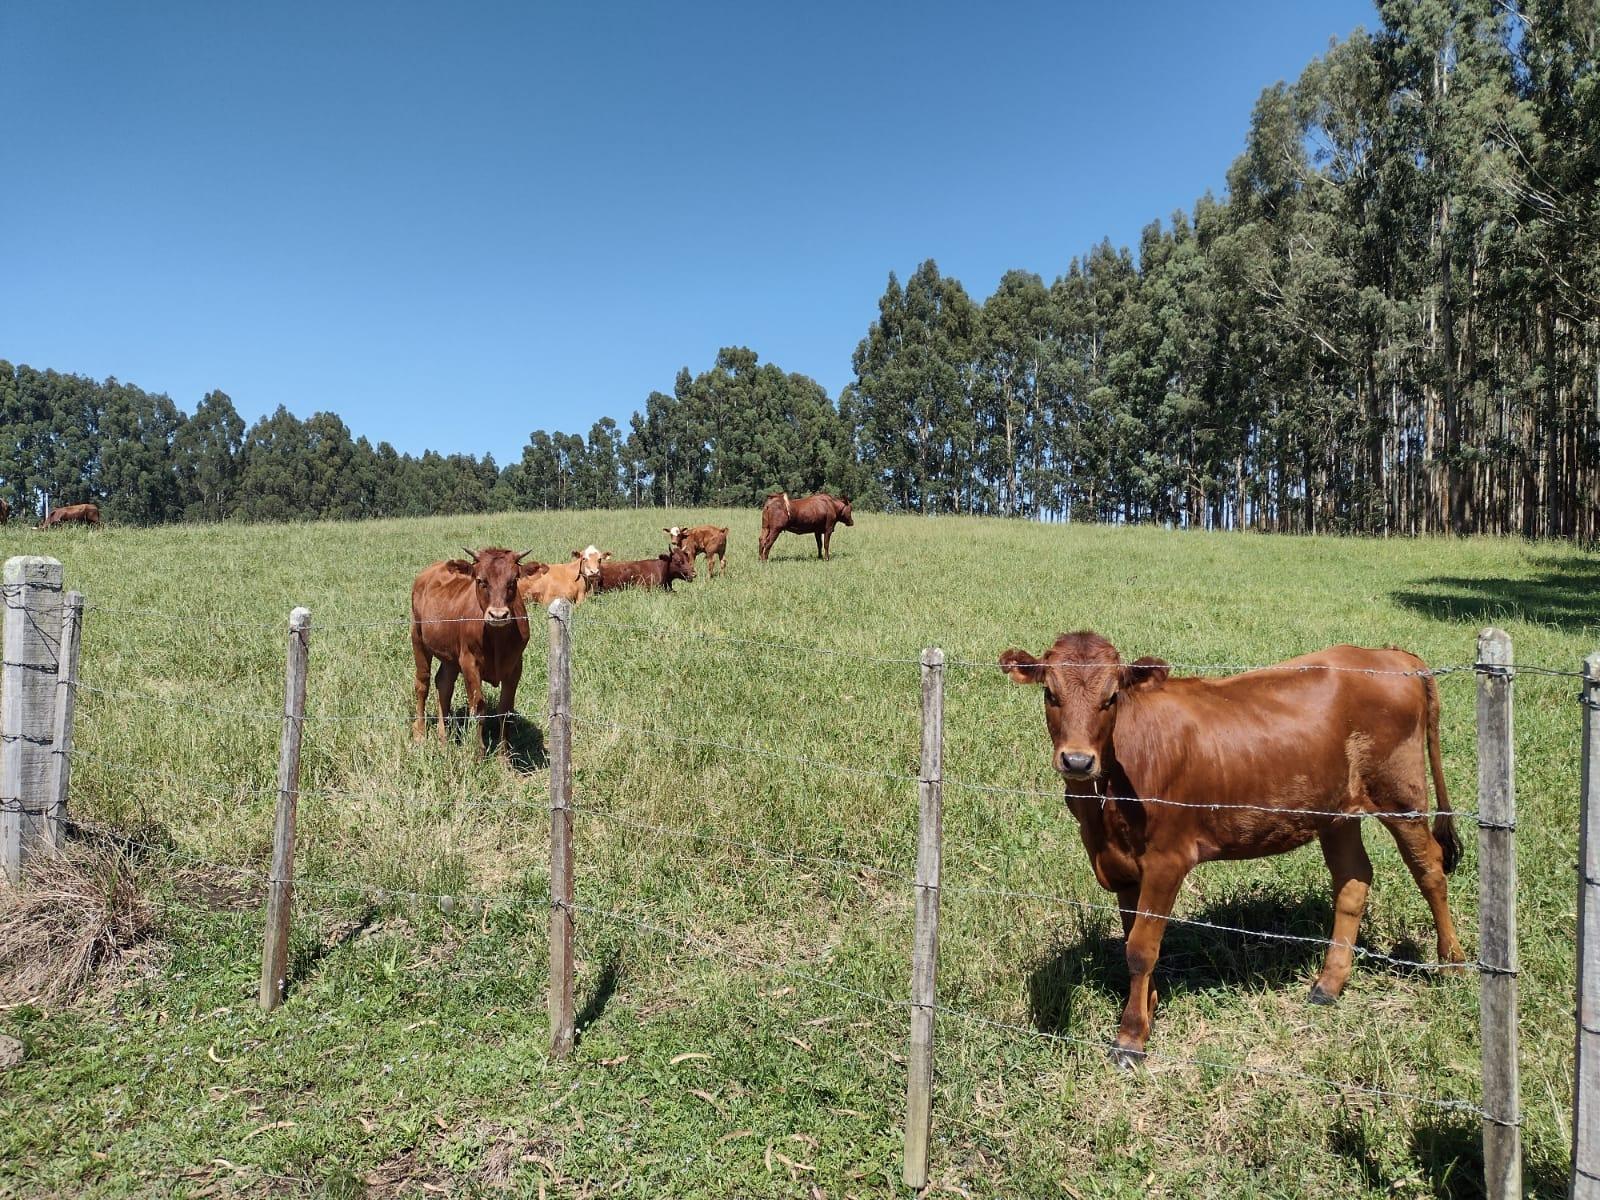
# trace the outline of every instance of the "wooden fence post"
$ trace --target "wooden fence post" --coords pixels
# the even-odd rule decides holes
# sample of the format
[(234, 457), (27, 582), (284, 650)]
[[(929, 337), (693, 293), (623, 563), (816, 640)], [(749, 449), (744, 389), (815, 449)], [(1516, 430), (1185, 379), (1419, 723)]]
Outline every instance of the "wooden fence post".
[(1477, 702), (1480, 910), (1480, 1012), (1484, 1106), (1483, 1133), (1485, 1192), (1489, 1200), (1511, 1200), (1522, 1196), (1518, 1046), (1518, 983), (1517, 976), (1514, 752), (1512, 694), (1512, 644), (1506, 632), (1490, 628), (1478, 635)]
[(550, 965), (548, 1005), (551, 1057), (562, 1058), (571, 1050), (575, 1039), (575, 1017), (573, 997), (573, 940), (572, 813), (570, 805), (571, 771), (571, 656), (570, 627), (572, 604), (560, 597), (550, 604), (548, 673), (549, 693), (548, 728), (551, 820), (550, 867), (551, 908), (549, 950)]
[(1570, 1197), (1574, 1200), (1600, 1200), (1600, 652), (1586, 657), (1580, 700), (1583, 706), (1582, 771), (1579, 855), (1576, 1044)]
[(903, 1176), (906, 1186), (919, 1190), (927, 1185), (929, 1168), (940, 887), (942, 860), (942, 765), (943, 749), (944, 651), (928, 647), (921, 655), (922, 712), (921, 733), (921, 761), (918, 785), (919, 807), (919, 832), (915, 888), (915, 924), (911, 986), (910, 1037), (907, 1059), (907, 1106)]
[(46, 832), (52, 847), (59, 849), (64, 841), (67, 822), (75, 721), (76, 696), (80, 658), (84, 599), (80, 592), (67, 592), (63, 607), (54, 718), (54, 775), (51, 792), (51, 806)]
[(20, 882), (27, 857), (41, 844), (50, 844), (49, 821), (54, 770), (53, 739), (63, 576), (62, 564), (57, 559), (39, 556), (19, 556), (5, 560), (0, 595), (5, 605), (0, 674), (0, 872), (12, 883)]
[(272, 866), (269, 878), (266, 923), (259, 1001), (262, 1008), (271, 1011), (282, 1003), (286, 995), (288, 944), (293, 897), (293, 873), (302, 735), (305, 708), (311, 615), (308, 609), (298, 607), (291, 611), (287, 646), (285, 705), (280, 742)]

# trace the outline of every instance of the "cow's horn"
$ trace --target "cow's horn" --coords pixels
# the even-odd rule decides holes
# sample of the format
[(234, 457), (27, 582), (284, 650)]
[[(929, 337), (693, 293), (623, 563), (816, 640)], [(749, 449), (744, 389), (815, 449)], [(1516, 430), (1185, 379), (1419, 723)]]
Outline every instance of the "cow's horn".
[(528, 557), (534, 553), (533, 548), (516, 555), (516, 561), (521, 562), (521, 560)]
[(463, 546), (463, 551), (470, 562), (475, 563), (478, 561), (478, 557), (477, 553)]

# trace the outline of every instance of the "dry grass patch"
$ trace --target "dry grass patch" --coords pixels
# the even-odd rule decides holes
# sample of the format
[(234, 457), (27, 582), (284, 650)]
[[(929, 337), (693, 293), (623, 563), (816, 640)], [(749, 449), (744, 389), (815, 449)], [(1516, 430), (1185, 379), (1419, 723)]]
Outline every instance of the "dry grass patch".
[(66, 1003), (77, 999), (97, 979), (118, 974), (135, 958), (145, 954), (156, 928), (156, 909), (144, 895), (130, 860), (117, 847), (102, 846), (74, 846), (57, 855), (35, 858), (20, 886), (0, 889), (0, 1002)]

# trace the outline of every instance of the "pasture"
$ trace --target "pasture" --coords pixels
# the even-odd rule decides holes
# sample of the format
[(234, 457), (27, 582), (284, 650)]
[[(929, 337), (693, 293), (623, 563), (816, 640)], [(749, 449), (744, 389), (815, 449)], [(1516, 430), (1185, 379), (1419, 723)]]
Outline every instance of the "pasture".
[[(941, 1003), (993, 1022), (938, 1017), (931, 1193), (979, 1196), (1408, 1196), (1477, 1194), (1479, 1120), (1409, 1099), (1338, 1093), (1305, 1079), (1166, 1060), (1120, 1075), (1105, 1057), (1127, 983), (1116, 916), (1043, 897), (1105, 905), (1049, 768), (1039, 697), (989, 666), (1008, 645), (1040, 652), (1059, 631), (1092, 626), (1131, 657), (1157, 653), (1176, 664), (1269, 663), (1337, 641), (1403, 645), (1436, 665), (1470, 663), (1479, 626), (1496, 622), (1513, 634), (1518, 661), (1574, 669), (1600, 637), (1600, 565), (1570, 547), (1474, 539), (1355, 541), (872, 515), (836, 532), (831, 563), (816, 562), (811, 538), (783, 537), (759, 566), (756, 513), (639, 510), (328, 524), (0, 533), (0, 553), (55, 553), (87, 600), (73, 813), (136, 831), (139, 874), (165, 911), (163, 948), (82, 1006), (0, 1008), (0, 1031), (23, 1039), (29, 1057), (0, 1078), (0, 1194), (859, 1196), (898, 1195), (907, 1013), (868, 998), (907, 996), (912, 893), (914, 863), (916, 799), (917, 766), (918, 651), (939, 644), (948, 654)], [(510, 764), (483, 758), (470, 735), (447, 746), (410, 743), (409, 583), (418, 567), (468, 546), (506, 545), (554, 560), (592, 541), (627, 558), (660, 551), (663, 523), (731, 524), (726, 577), (591, 599), (572, 621), (579, 1045), (562, 1064), (545, 1057), (548, 799), (543, 750), (544, 629), (536, 618)], [(1175, 925), (1165, 941), (1152, 1052), (1360, 1083), (1409, 1095), (1478, 1100), (1477, 982), (1360, 962), (1338, 1006), (1306, 1004), (1321, 948)], [(1579, 713), (1574, 680), (1523, 676), (1517, 684), (1523, 1103), (1529, 1194), (1564, 1195), (1569, 1134)], [(272, 1015), (255, 1008), (287, 612), (298, 603), (314, 614), (289, 1002)], [(1187, 882), (1175, 913), (1219, 925), (1327, 937), (1332, 909), (1322, 856), (1313, 847), (1267, 861), (1201, 866)], [(1385, 831), (1365, 830), (1376, 876), (1361, 945), (1385, 954), (1432, 959), (1430, 916)], [(1457, 809), (1476, 809), (1472, 674), (1441, 678), (1445, 767)], [(1475, 829), (1450, 893), (1467, 954), (1476, 952)]]

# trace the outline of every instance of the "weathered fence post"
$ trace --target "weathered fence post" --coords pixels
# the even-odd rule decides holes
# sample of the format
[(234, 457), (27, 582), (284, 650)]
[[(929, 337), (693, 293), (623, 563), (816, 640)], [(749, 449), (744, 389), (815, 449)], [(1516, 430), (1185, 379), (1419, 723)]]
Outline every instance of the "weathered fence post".
[(289, 932), (293, 895), (293, 871), (300, 773), (301, 742), (305, 708), (311, 613), (299, 606), (290, 615), (286, 662), (285, 706), (281, 733), (272, 865), (269, 878), (266, 923), (259, 1002), (268, 1011), (276, 1009), (285, 999)]
[(921, 761), (918, 784), (919, 806), (919, 832), (915, 887), (915, 924), (911, 986), (910, 1037), (907, 1059), (907, 1107), (903, 1177), (905, 1185), (918, 1190), (928, 1182), (933, 1072), (933, 1042), (936, 993), (940, 883), (942, 860), (942, 784), (944, 651), (928, 647), (921, 655), (922, 712), (921, 729)]
[(570, 805), (571, 769), (571, 659), (570, 626), (572, 606), (568, 600), (558, 598), (549, 605), (549, 652), (548, 667), (549, 699), (548, 728), (551, 820), (550, 867), (551, 898), (548, 1007), (550, 1028), (550, 1054), (558, 1058), (567, 1055), (575, 1041), (575, 1018), (573, 998), (573, 944), (572, 811)]
[(1572, 1140), (1572, 1168), (1570, 1194), (1573, 1200), (1600, 1200), (1600, 652), (1586, 657), (1580, 700), (1583, 706), (1582, 769), (1579, 852), (1576, 1047)]
[(1478, 635), (1477, 702), (1480, 910), (1480, 1015), (1483, 1068), (1483, 1132), (1485, 1191), (1489, 1200), (1508, 1200), (1522, 1196), (1518, 1046), (1518, 982), (1517, 977), (1514, 752), (1512, 696), (1512, 644), (1506, 632), (1490, 628)]
[(20, 882), (26, 858), (41, 843), (48, 844), (53, 775), (53, 733), (63, 577), (62, 563), (50, 557), (20, 556), (5, 560), (3, 572), (4, 623), (0, 673), (0, 870), (11, 883)]
[(52, 847), (59, 849), (63, 843), (67, 824), (77, 687), (80, 656), (84, 598), (80, 592), (67, 592), (63, 607), (54, 716), (53, 739), (54, 773), (51, 792), (51, 805), (46, 832)]

